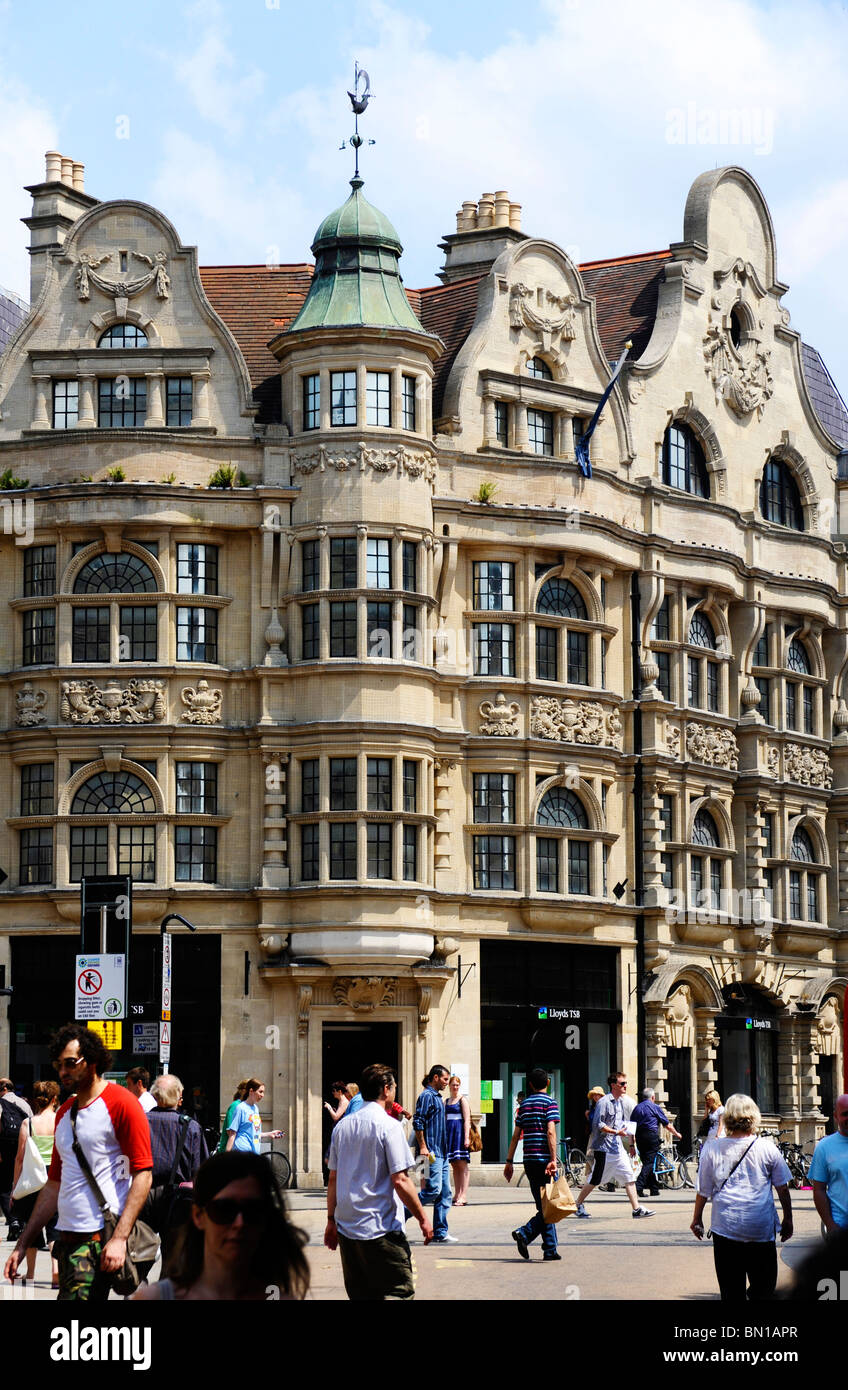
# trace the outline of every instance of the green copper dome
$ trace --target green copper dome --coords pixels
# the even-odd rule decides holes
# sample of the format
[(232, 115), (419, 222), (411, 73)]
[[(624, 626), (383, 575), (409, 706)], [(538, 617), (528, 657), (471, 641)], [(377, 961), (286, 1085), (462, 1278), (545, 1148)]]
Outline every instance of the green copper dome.
[(352, 193), (343, 205), (325, 218), (318, 229), (312, 247), (316, 265), (309, 294), (288, 332), (319, 328), (360, 326), (425, 331), (410, 306), (403, 289), (399, 266), (402, 245), (392, 223), (362, 196), (362, 179), (355, 178), (351, 181)]

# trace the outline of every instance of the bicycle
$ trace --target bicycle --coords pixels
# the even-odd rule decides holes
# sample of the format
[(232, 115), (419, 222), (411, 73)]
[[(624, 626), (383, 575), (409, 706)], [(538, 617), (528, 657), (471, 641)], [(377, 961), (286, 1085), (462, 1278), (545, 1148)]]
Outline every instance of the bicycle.
[(281, 1189), (285, 1189), (289, 1186), (292, 1175), (291, 1163), (287, 1155), (282, 1150), (271, 1148), (265, 1155), (269, 1160), (276, 1179)]
[(677, 1144), (673, 1143), (670, 1148), (664, 1147), (659, 1149), (654, 1157), (653, 1166), (653, 1176), (658, 1185), (670, 1190), (679, 1189), (686, 1187), (694, 1189), (694, 1184), (687, 1165), (688, 1160), (680, 1156)]
[(586, 1171), (587, 1161), (585, 1153), (576, 1147), (569, 1147), (571, 1142), (571, 1136), (565, 1136), (560, 1141), (560, 1147), (565, 1174), (571, 1185), (581, 1189), (586, 1179)]
[(797, 1189), (809, 1185), (809, 1168), (812, 1161), (811, 1156), (805, 1153), (801, 1144), (780, 1139), (782, 1135), (792, 1133), (791, 1129), (782, 1129), (777, 1132), (775, 1142), (791, 1173), (791, 1185)]

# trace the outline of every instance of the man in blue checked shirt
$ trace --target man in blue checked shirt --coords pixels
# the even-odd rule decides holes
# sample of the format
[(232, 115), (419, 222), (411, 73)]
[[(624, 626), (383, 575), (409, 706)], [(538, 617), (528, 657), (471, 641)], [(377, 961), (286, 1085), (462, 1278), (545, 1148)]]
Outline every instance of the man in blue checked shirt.
[(556, 1224), (545, 1222), (542, 1213), (541, 1194), (548, 1179), (556, 1174), (556, 1125), (561, 1121), (557, 1103), (547, 1094), (549, 1075), (545, 1069), (535, 1066), (528, 1075), (530, 1092), (519, 1107), (503, 1175), (509, 1183), (514, 1173), (513, 1160), (519, 1140), (523, 1139), (523, 1155), (524, 1167), (536, 1206), (536, 1214), (523, 1226), (511, 1232), (523, 1260), (529, 1260), (529, 1245), (538, 1235), (542, 1236), (543, 1258), (546, 1262), (562, 1259), (557, 1250)]
[(433, 1204), (434, 1208), (433, 1243), (458, 1243), (456, 1238), (448, 1233), (447, 1215), (452, 1203), (450, 1180), (450, 1167), (447, 1156), (445, 1109), (441, 1094), (448, 1085), (450, 1073), (443, 1065), (435, 1064), (421, 1083), (424, 1088), (418, 1099), (413, 1120), (413, 1129), (417, 1139), (420, 1156), (429, 1160), (429, 1172), (421, 1194), (421, 1205)]

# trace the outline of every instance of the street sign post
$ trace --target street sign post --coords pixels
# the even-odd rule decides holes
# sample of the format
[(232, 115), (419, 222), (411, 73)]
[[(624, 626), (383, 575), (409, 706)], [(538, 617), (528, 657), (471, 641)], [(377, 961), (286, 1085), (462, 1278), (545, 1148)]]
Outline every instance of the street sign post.
[(159, 1059), (160, 1071), (165, 1071), (170, 1063), (171, 1039), (172, 957), (171, 933), (162, 931), (162, 964), (161, 1009), (159, 1037)]

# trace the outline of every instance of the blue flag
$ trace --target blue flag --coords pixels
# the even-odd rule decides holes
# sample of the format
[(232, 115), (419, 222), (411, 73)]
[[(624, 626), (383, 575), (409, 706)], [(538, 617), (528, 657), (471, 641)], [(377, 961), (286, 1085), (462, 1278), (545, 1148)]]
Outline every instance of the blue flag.
[(623, 353), (614, 367), (609, 381), (605, 389), (592, 418), (585, 432), (576, 443), (575, 450), (577, 463), (585, 477), (592, 477), (592, 471), (589, 453), (590, 441), (608, 399), (625, 363), (628, 353), (632, 346), (632, 342), (628, 340), (625, 345)]

